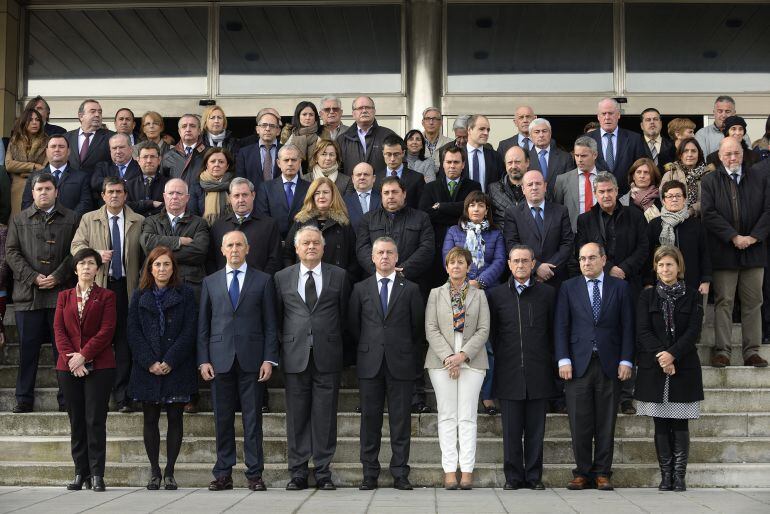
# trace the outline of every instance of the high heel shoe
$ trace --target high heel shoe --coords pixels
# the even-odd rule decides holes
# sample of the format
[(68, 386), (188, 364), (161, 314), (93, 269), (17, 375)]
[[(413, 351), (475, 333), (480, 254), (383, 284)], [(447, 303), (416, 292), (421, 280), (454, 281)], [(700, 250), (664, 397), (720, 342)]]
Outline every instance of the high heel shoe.
[(77, 474), (72, 482), (66, 485), (67, 490), (81, 490), (85, 486), (86, 489), (91, 489), (91, 479), (90, 475), (83, 475)]
[(456, 473), (445, 473), (444, 486), (445, 490), (458, 490), (458, 485)]
[(471, 490), (473, 487), (473, 473), (467, 473), (463, 472), (461, 475), (461, 480), (459, 485), (461, 490)]
[(93, 476), (92, 480), (93, 486), (93, 491), (96, 492), (105, 492), (106, 489), (103, 477), (97, 476)]

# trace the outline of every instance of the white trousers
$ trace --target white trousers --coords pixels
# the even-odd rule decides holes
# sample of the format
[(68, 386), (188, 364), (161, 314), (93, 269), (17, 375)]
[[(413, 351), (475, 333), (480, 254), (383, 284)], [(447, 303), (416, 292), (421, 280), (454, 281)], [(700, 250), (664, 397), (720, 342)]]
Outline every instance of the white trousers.
[(479, 395), (485, 376), (483, 372), (463, 367), (457, 379), (450, 378), (447, 369), (428, 369), (429, 376), (436, 394), (438, 415), (438, 434), (442, 457), (442, 465), (445, 473), (456, 472), (459, 460), (460, 471), (470, 473), (474, 470), (477, 438), (477, 412)]

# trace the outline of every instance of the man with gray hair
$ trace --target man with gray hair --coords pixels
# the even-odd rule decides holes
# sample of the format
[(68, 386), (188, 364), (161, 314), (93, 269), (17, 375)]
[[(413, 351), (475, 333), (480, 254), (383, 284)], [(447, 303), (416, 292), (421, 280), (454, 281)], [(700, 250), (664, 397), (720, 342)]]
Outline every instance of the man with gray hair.
[(437, 168), (440, 165), (438, 148), (439, 149), (453, 140), (442, 134), (442, 115), (440, 109), (436, 107), (428, 107), (423, 111), (422, 116), (423, 135), (425, 139), (425, 151), (426, 157), (432, 158)]
[(279, 137), (281, 124), (278, 112), (271, 108), (266, 108), (259, 111), (257, 118), (257, 124), (256, 128), (258, 139), (252, 144), (242, 146), (238, 154), (236, 164), (236, 175), (250, 180), (258, 188), (262, 182), (268, 182), (277, 176), (279, 172), (278, 159), (278, 152), (282, 147)]
[(103, 182), (106, 177), (110, 176), (119, 178), (125, 182), (139, 176), (141, 173), (140, 165), (132, 158), (132, 147), (129, 139), (127, 135), (122, 133), (117, 133), (109, 138), (109, 147), (111, 160), (103, 162), (97, 163), (91, 176), (91, 186), (92, 196), (97, 207), (104, 205), (101, 195)]
[(590, 211), (595, 203), (595, 198), (593, 194), (593, 184), (598, 172), (596, 165), (598, 145), (592, 138), (587, 136), (581, 136), (575, 141), (573, 153), (577, 168), (557, 176), (553, 192), (553, 200), (567, 207), (573, 232), (577, 231), (577, 219), (580, 214)]
[[(731, 96), (725, 95), (721, 95), (716, 98), (713, 108), (713, 114), (714, 120), (712, 124), (703, 127), (696, 132), (695, 137), (701, 148), (705, 157), (719, 150), (720, 142), (724, 138), (723, 129), (725, 120), (729, 117), (736, 115), (736, 105), (735, 101)], [(749, 148), (751, 147), (751, 141), (748, 134), (744, 134), (744, 140)]]
[(309, 189), (310, 183), (300, 179), (298, 174), (301, 168), (301, 154), (299, 149), (292, 144), (286, 144), (278, 152), (278, 166), (281, 172), (280, 176), (270, 181), (261, 183), (256, 197), (256, 210), (260, 215), (272, 218), (277, 224), (283, 242), (286, 238), (295, 216), (302, 206), (306, 194)]
[(518, 146), (522, 148), (528, 153), (532, 148), (533, 144), (530, 136), (529, 129), (531, 121), (537, 118), (531, 106), (520, 106), (515, 110), (514, 119), (514, 123), (517, 129), (517, 134), (500, 142), (497, 150), (503, 160), (509, 148), (513, 146)]
[(376, 111), (373, 99), (367, 96), (359, 96), (352, 102), (353, 116), (355, 124), (337, 138), (340, 148), (344, 174), (351, 176), (353, 168), (360, 162), (366, 162), (373, 166), (376, 173), (385, 169), (386, 165), (383, 154), (383, 140), (387, 137), (396, 133), (391, 130), (378, 124), (375, 117)]
[(189, 188), (197, 179), (203, 163), (203, 157), (206, 147), (201, 135), (201, 120), (196, 114), (184, 114), (179, 120), (178, 124), (180, 141), (163, 155), (162, 164), (163, 173), (169, 178), (180, 178), (186, 182)]
[(65, 136), (71, 150), (69, 156), (69, 164), (73, 169), (77, 169), (91, 174), (98, 162), (110, 162), (110, 155), (108, 140), (115, 133), (102, 127), (102, 108), (98, 101), (93, 99), (86, 99), (79, 105), (78, 112), (79, 128), (67, 132)]
[(327, 95), (322, 98), (319, 104), (319, 114), (323, 123), (323, 131), (321, 137), (323, 139), (328, 139), (334, 141), (343, 133), (350, 128), (343, 124), (341, 120), (343, 112), (341, 100), (335, 96)]
[(472, 115), (460, 115), (453, 121), (452, 129), (455, 139), (445, 144), (438, 149), (439, 159), (439, 167), (443, 161), (444, 153), (449, 146), (456, 146), (461, 148), (465, 148), (468, 138), (468, 134), (467, 129), (468, 125), (468, 121)]
[(552, 130), (550, 122), (544, 118), (536, 118), (529, 123), (529, 135), (533, 143), (529, 155), (531, 165), (530, 169), (541, 171), (547, 184), (549, 199), (553, 193), (557, 176), (575, 168), (575, 162), (571, 155), (557, 147), (556, 142), (552, 137)]

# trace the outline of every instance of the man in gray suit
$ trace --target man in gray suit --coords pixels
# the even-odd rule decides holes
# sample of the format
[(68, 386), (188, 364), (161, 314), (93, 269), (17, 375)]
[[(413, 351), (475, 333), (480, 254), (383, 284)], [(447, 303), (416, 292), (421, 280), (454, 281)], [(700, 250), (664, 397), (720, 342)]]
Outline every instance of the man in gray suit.
[(577, 232), (577, 219), (579, 215), (590, 210), (596, 202), (593, 192), (593, 184), (598, 172), (596, 165), (598, 153), (598, 145), (591, 137), (581, 136), (574, 143), (574, 156), (577, 168), (557, 176), (553, 194), (553, 201), (567, 207), (573, 233)]
[(261, 475), (264, 469), (261, 408), (264, 385), (278, 361), (278, 346), (275, 307), (275, 291), (271, 276), (247, 265), (245, 258), (250, 248), (244, 232), (234, 230), (223, 235), (221, 251), (227, 260), (226, 267), (205, 278), (202, 286), (198, 329), (197, 360), (202, 378), (207, 381), (213, 381), (211, 390), (215, 418), (217, 453), (217, 461), (212, 471), (215, 478), (209, 485), (211, 492), (232, 489), (232, 468), (236, 462), (236, 450), (234, 424), (237, 404), (240, 397), (244, 435), (244, 449), (248, 487), (253, 491), (267, 490)]
[(317, 488), (323, 490), (337, 489), (331, 479), (330, 465), (336, 449), (337, 431), (337, 404), (343, 360), (343, 322), (346, 318), (346, 307), (350, 292), (346, 270), (323, 262), (324, 240), (320, 230), (311, 224), (297, 230), (294, 240), (295, 249), (300, 262), (276, 273), (275, 281), (282, 364), (285, 378), (286, 398), (286, 416), (288, 447), (288, 462), (291, 478), (286, 490), (302, 490), (308, 487), (308, 463), (312, 455), (315, 467), (314, 472)]

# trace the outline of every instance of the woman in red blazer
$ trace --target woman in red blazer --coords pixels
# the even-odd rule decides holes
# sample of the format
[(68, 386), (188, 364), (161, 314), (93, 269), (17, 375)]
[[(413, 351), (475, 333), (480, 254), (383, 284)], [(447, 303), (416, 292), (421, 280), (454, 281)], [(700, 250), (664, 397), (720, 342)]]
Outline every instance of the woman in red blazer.
[(54, 322), (55, 340), (59, 354), (56, 366), (58, 381), (63, 392), (71, 426), (71, 445), (76, 474), (74, 481), (66, 486), (70, 490), (80, 490), (84, 485), (99, 493), (105, 491), (104, 476), (106, 445), (106, 422), (109, 398), (113, 383), (116, 364), (112, 344), (116, 321), (115, 295), (112, 291), (95, 285), (94, 280), (102, 261), (98, 252), (88, 247), (75, 253), (73, 260), (78, 281), (77, 287), (59, 292)]

